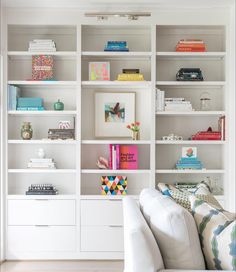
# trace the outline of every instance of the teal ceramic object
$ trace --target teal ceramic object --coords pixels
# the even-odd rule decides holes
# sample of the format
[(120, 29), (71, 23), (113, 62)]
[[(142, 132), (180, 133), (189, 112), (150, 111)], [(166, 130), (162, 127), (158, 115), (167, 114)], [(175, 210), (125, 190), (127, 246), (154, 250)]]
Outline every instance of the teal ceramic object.
[(59, 111), (65, 110), (64, 109), (64, 103), (62, 103), (58, 98), (58, 101), (54, 103), (54, 110)]

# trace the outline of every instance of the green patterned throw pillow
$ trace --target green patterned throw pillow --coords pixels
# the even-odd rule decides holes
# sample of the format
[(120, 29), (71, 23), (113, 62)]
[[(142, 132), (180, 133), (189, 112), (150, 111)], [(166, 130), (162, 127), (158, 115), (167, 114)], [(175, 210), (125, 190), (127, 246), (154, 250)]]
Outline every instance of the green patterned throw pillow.
[(235, 214), (232, 214), (221, 209), (218, 209), (206, 202), (194, 196), (189, 197), (191, 204), (192, 212), (197, 225), (201, 243), (208, 269), (219, 270), (236, 270), (236, 225)]
[[(191, 196), (192, 194), (186, 191), (185, 192), (170, 190), (169, 191), (170, 196), (175, 200), (176, 204), (177, 203), (188, 210), (188, 211), (192, 212), (191, 205), (189, 198), (190, 194)], [(203, 200), (213, 205), (217, 208), (222, 209), (222, 207), (212, 194), (207, 194), (209, 195), (201, 194), (196, 194), (195, 196), (199, 199)]]

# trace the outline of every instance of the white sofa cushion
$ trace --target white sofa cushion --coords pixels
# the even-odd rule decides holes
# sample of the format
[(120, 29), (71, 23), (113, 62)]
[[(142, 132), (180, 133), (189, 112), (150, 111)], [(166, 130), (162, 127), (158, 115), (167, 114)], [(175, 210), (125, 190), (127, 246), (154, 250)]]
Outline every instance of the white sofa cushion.
[(207, 264), (208, 269), (229, 270), (236, 270), (236, 223), (235, 214), (231, 214), (221, 209), (216, 208), (210, 204), (193, 196), (190, 196), (190, 199), (194, 216), (198, 227), (199, 234), (201, 241), (203, 250)]
[(203, 255), (201, 250), (200, 243), (196, 226), (194, 219), (188, 211), (173, 201), (170, 197), (161, 195), (161, 193), (152, 189), (145, 189), (140, 195), (140, 204), (141, 204), (144, 216), (149, 224), (159, 246), (164, 262), (165, 268), (170, 269), (198, 269), (200, 270), (205, 269), (205, 265)]
[(125, 197), (123, 201), (124, 221), (124, 234), (125, 256), (125, 272), (155, 272), (159, 270), (164, 268), (163, 261), (160, 252), (159, 248), (152, 233), (143, 216), (135, 200), (130, 197)]

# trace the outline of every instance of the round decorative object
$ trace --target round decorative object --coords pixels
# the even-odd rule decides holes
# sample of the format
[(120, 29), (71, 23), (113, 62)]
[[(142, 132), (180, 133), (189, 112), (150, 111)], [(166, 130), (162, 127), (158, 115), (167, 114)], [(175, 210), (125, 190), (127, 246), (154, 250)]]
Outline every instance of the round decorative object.
[(58, 101), (54, 103), (54, 110), (59, 111), (65, 110), (64, 109), (64, 103), (62, 103), (58, 98)]
[(38, 158), (42, 159), (45, 158), (45, 154), (46, 156), (44, 149), (43, 148), (39, 148), (37, 151)]
[(23, 140), (28, 140), (32, 139), (33, 134), (33, 130), (30, 122), (24, 122), (21, 129), (21, 136)]
[(207, 92), (205, 92), (201, 94), (200, 99), (200, 110), (203, 111), (207, 111), (211, 110), (211, 101), (210, 94)]

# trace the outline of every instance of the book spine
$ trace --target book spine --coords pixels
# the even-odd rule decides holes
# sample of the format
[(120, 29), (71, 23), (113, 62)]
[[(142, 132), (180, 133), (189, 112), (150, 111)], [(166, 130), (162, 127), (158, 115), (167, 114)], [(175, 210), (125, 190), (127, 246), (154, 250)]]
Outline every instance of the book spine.
[(116, 168), (119, 169), (120, 169), (120, 145), (116, 145)]
[(113, 169), (113, 165), (111, 164), (113, 164), (112, 161), (112, 144), (109, 144), (109, 168), (112, 169)]
[(112, 169), (114, 170), (118, 169), (116, 167), (116, 147), (114, 144), (112, 147), (112, 160), (113, 164), (112, 165)]

